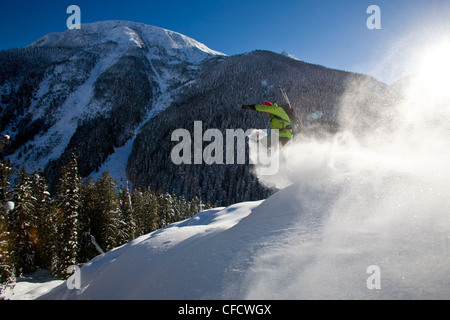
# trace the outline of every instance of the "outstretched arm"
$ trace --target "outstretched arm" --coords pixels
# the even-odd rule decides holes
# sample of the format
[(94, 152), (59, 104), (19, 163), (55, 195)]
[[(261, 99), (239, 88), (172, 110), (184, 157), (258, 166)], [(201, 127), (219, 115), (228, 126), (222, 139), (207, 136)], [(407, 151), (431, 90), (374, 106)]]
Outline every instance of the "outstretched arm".
[(276, 104), (270, 106), (264, 105), (243, 105), (241, 108), (245, 110), (250, 109), (267, 113), (269, 114), (285, 120), (285, 121), (290, 122), (290, 119), (286, 112)]
[(264, 112), (275, 114), (278, 112), (278, 107), (275, 105), (270, 106), (264, 105), (243, 105), (242, 108), (244, 110), (250, 109), (259, 111)]
[(275, 104), (274, 104), (270, 106), (264, 105), (255, 105), (255, 110), (268, 113), (276, 116), (285, 120), (289, 122), (290, 120), (286, 113), (283, 109), (279, 107)]

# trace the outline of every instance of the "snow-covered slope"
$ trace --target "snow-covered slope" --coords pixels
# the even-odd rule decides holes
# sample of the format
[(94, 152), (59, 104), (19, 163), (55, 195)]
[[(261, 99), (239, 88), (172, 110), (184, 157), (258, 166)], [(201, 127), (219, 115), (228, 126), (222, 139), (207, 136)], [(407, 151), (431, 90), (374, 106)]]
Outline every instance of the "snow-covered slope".
[[(161, 230), (139, 238), (126, 245), (94, 259), (81, 268), (82, 286), (80, 290), (68, 290), (65, 283), (43, 298), (47, 299), (219, 299), (246, 298), (248, 289), (249, 271), (262, 272), (267, 266), (259, 265), (258, 259), (276, 258), (271, 263), (276, 263), (277, 253), (286, 248), (297, 246), (301, 248), (301, 239), (306, 242), (315, 240), (305, 238), (305, 231), (314, 224), (307, 212), (289, 199), (296, 199), (296, 188), (289, 188), (265, 201), (248, 202), (202, 212), (185, 221), (173, 224)], [(321, 221), (321, 215), (312, 218), (313, 221)], [(302, 221), (303, 226), (297, 229)]]
[[(397, 195), (391, 192), (407, 181), (397, 177), (395, 182), (374, 189), (371, 195), (360, 194), (360, 200), (347, 198), (350, 194), (358, 196), (354, 189), (363, 181), (344, 181), (319, 190), (299, 184), (292, 185), (264, 201), (244, 203), (202, 212), (190, 219), (137, 239), (130, 243), (94, 259), (81, 268), (81, 288), (69, 290), (65, 283), (40, 298), (47, 299), (361, 299), (450, 298), (448, 251), (443, 247), (448, 239), (449, 223), (445, 218), (434, 221), (438, 215), (427, 216), (422, 211), (426, 205), (417, 208), (413, 207), (432, 194), (428, 191), (404, 209), (388, 206), (405, 199), (405, 194)], [(367, 283), (371, 274), (369, 267), (375, 265), (381, 269), (381, 289), (369, 289)], [(420, 193), (420, 187), (411, 186), (410, 191), (417, 197)], [(365, 206), (368, 197), (372, 199), (371, 205)], [(376, 196), (387, 197), (383, 201)]]

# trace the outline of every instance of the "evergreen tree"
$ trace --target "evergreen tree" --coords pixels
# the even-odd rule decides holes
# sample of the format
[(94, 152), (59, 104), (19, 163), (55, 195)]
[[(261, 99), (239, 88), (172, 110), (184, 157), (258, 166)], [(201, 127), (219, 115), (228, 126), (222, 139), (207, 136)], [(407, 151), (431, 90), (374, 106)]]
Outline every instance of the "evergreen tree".
[[(2, 159), (0, 161), (0, 236), (0, 284), (6, 283), (7, 284), (14, 281), (15, 268), (11, 254), (12, 248), (11, 249), (12, 239), (11, 234), (9, 231), (9, 210), (8, 205), (13, 203), (11, 201), (11, 195), (9, 191), (10, 187), (10, 176), (12, 172), (12, 168), (8, 162)], [(0, 153), (2, 153), (3, 149), (9, 141), (9, 138), (1, 137), (0, 140)]]
[(189, 206), (189, 211), (191, 216), (193, 216), (201, 211), (205, 209), (205, 207), (199, 197), (195, 197), (190, 201)]
[(97, 242), (104, 251), (108, 251), (118, 246), (120, 235), (120, 205), (118, 196), (116, 193), (117, 188), (117, 183), (110, 175), (108, 171), (105, 171), (96, 183), (96, 191), (97, 203), (93, 227), (93, 233), (97, 241)]
[(23, 168), (16, 183), (14, 199), (15, 206), (10, 215), (10, 224), (13, 241), (13, 258), (16, 265), (16, 273), (21, 274), (31, 272), (36, 270), (36, 246), (37, 236), (36, 219), (33, 215), (36, 203), (36, 199), (33, 194), (31, 179)]
[(0, 209), (0, 294), (4, 284), (6, 286), (14, 282), (15, 278), (15, 268), (11, 254), (11, 246), (12, 240), (10, 234), (8, 226), (9, 225), (8, 212), (2, 206)]
[(174, 192), (173, 194), (172, 192), (173, 205), (175, 217), (175, 221), (185, 220), (187, 209), (187, 204), (186, 200), (183, 196), (177, 197)]
[(8, 162), (4, 160), (0, 160), (0, 199), (2, 206), (5, 205), (6, 202), (10, 200), (10, 191), (9, 193), (10, 185), (10, 176), (12, 172), (12, 168)]
[(81, 186), (81, 190), (80, 194), (81, 198), (81, 203), (79, 211), (78, 245), (78, 258), (79, 262), (86, 262), (88, 261), (100, 253), (95, 246), (93, 242), (96, 241), (92, 230), (92, 226), (95, 222), (96, 214), (97, 198), (95, 182), (92, 178), (88, 178)]
[(159, 221), (158, 210), (159, 206), (157, 197), (155, 193), (149, 189), (141, 190), (143, 189), (134, 189), (131, 195), (133, 207), (134, 215), (136, 223), (136, 236), (147, 234), (158, 229), (159, 227)]
[(146, 210), (144, 194), (141, 189), (134, 189), (131, 194), (131, 201), (133, 206), (133, 210), (135, 223), (135, 232), (136, 236), (144, 235), (145, 233)]
[(154, 192), (149, 188), (147, 188), (145, 193), (146, 199), (147, 197), (148, 209), (146, 215), (147, 216), (146, 221), (146, 233), (149, 233), (159, 229), (160, 227), (160, 221), (161, 219), (159, 215), (160, 205), (159, 203), (157, 194)]
[(58, 237), (58, 216), (55, 214), (56, 210), (47, 187), (45, 179), (41, 173), (35, 173), (32, 178), (32, 192), (36, 200), (33, 212), (33, 216), (36, 218), (37, 237), (36, 241), (37, 259), (37, 266), (43, 269), (51, 269), (54, 258), (58, 252), (56, 252)]
[(130, 193), (128, 183), (127, 184), (126, 188), (121, 190), (119, 198), (120, 204), (120, 212), (121, 230), (120, 234), (121, 234), (120, 244), (127, 243), (136, 238), (136, 223), (134, 217), (133, 207)]
[(78, 172), (78, 167), (76, 151), (74, 150), (71, 156), (70, 162), (61, 169), (61, 177), (57, 189), (57, 205), (60, 210), (61, 214), (58, 231), (59, 237), (58, 250), (58, 260), (55, 272), (60, 277), (65, 278), (69, 275), (67, 272), (67, 268), (77, 263), (78, 239), (78, 212), (80, 205), (80, 187), (81, 181)]
[(173, 200), (172, 196), (168, 193), (161, 193), (158, 198), (159, 206), (159, 227), (162, 228), (174, 222), (175, 220), (175, 214)]

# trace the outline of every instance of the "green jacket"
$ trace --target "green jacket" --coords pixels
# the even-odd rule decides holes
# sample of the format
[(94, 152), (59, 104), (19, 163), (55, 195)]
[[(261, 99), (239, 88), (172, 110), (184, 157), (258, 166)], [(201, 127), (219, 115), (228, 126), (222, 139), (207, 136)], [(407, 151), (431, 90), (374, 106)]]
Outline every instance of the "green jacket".
[(268, 113), (271, 118), (271, 124), (270, 122), (271, 129), (279, 129), (279, 136), (291, 139), (293, 137), (293, 133), (291, 128), (284, 129), (290, 125), (290, 118), (286, 113), (283, 108), (279, 107), (276, 103), (270, 106), (264, 105), (255, 105), (255, 110)]

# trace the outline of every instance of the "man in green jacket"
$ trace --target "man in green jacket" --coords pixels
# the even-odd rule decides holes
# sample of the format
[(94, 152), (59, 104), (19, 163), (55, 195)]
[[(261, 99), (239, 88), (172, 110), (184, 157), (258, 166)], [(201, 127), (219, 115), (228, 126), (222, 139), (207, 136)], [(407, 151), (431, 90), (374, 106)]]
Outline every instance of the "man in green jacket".
[(271, 119), (270, 125), (271, 129), (279, 129), (279, 140), (282, 145), (286, 144), (293, 136), (293, 131), (291, 127), (291, 121), (289, 117), (286, 113), (283, 108), (279, 107), (276, 103), (274, 104), (267, 102), (263, 105), (243, 105), (241, 108), (245, 110), (250, 109), (263, 112), (267, 114)]

